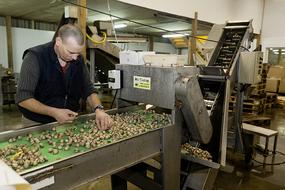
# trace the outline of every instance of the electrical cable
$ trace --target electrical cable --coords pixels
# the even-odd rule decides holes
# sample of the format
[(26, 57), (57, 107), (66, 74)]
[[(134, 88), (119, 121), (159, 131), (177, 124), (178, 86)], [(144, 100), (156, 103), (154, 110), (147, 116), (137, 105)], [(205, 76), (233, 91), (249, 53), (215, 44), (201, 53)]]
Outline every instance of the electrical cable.
[[(118, 41), (116, 33), (114, 26), (113, 19), (112, 17), (123, 20), (140, 25), (155, 29), (170, 33), (178, 34), (182, 34), (181, 33), (174, 31), (172, 31), (157, 27), (146, 24), (141, 23), (139, 22), (124, 18), (111, 14), (111, 12), (109, 0), (107, 0), (108, 8), (108, 12), (110, 13), (106, 13), (102, 11), (101, 11), (85, 6), (83, 6), (79, 4), (71, 2), (67, 0), (62, 0), (64, 3), (71, 4), (75, 6), (89, 10), (94, 12), (101, 13), (101, 14), (110, 16), (111, 24), (112, 22), (112, 26), (114, 33), (116, 42), (118, 45)], [(225, 42), (218, 40), (220, 41), (215, 40), (207, 39), (195, 36), (193, 36), (189, 34), (190, 35), (184, 36), (188, 39), (192, 38), (197, 39), (206, 40), (204, 41), (213, 42), (218, 44), (222, 44)], [(250, 51), (249, 49), (241, 45), (239, 45), (239, 48), (243, 48), (248, 51)], [(226, 71), (229, 72), (230, 70)], [(226, 76), (228, 74), (227, 72)]]
[(111, 110), (113, 107), (113, 105), (117, 95), (118, 90), (117, 88), (113, 99), (111, 105)]
[(112, 28), (114, 32), (115, 40), (118, 46), (118, 41), (116, 31), (114, 25), (113, 18), (112, 17), (110, 5), (109, 0), (107, 0), (108, 12), (110, 17)]
[(243, 46), (239, 46), (242, 48), (243, 48), (249, 52), (251, 51), (247, 48)]
[[(113, 15), (110, 13), (106, 13), (102, 11), (101, 11), (91, 8), (80, 5), (76, 3), (71, 2), (66, 0), (61, 0), (64, 2), (68, 4), (72, 4), (72, 5), (87, 9), (88, 10), (99, 13), (112, 17), (123, 20), (136, 24), (144, 26), (155, 29), (160, 30), (166, 32), (177, 34), (181, 34), (181, 33), (164, 29), (162, 28), (157, 27), (145, 24), (139, 22), (124, 18), (114, 15)], [(199, 39), (211, 42), (220, 43), (224, 43), (221, 41), (219, 41), (208, 39), (203, 38), (195, 36), (189, 35), (184, 37)]]
[[(284, 153), (280, 151), (275, 151), (275, 152), (280, 154), (284, 156), (285, 156), (285, 153)], [(272, 150), (272, 152), (273, 152), (273, 151)]]
[[(285, 164), (285, 161), (276, 163), (264, 163), (259, 161), (255, 159), (251, 159), (254, 161), (260, 164), (263, 164), (259, 166), (268, 165), (274, 165), (272, 166), (276, 165), (280, 165)], [(275, 151), (275, 152), (281, 154), (279, 155), (285, 156), (285, 153), (284, 153), (280, 151)], [(267, 156), (272, 156), (276, 154), (271, 154)], [(269, 150), (269, 152), (274, 152), (272, 150)]]
[(254, 159), (251, 159), (254, 161), (260, 164), (265, 165), (280, 165), (285, 164), (285, 161), (277, 163), (264, 163)]
[(102, 44), (106, 42), (106, 40), (107, 36), (105, 32), (101, 32), (103, 33), (103, 40), (100, 41), (96, 41), (90, 36), (86, 33), (86, 37), (92, 42), (95, 44)]

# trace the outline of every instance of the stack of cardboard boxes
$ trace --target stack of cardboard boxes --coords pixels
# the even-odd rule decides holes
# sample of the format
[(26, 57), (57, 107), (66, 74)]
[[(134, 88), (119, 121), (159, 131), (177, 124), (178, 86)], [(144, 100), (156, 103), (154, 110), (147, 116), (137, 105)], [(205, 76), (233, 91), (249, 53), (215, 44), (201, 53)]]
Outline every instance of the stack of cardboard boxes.
[(266, 90), (267, 92), (280, 93), (285, 93), (285, 66), (281, 66), (277, 65), (279, 66), (271, 66), (267, 75), (266, 86)]

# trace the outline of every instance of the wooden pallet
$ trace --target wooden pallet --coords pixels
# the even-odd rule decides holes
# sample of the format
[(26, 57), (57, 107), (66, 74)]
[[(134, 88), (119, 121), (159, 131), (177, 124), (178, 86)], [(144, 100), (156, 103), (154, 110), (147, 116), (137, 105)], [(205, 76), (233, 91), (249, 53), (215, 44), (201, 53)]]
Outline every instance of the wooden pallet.
[[(243, 107), (243, 113), (255, 114), (255, 115), (259, 114), (263, 112), (263, 107), (257, 106), (259, 107), (252, 106), (254, 107)], [(235, 110), (235, 106), (231, 105), (229, 107), (229, 112), (234, 112)], [(248, 104), (247, 106), (249, 106)]]
[(257, 89), (265, 89), (266, 85), (266, 83), (264, 83), (260, 82), (260, 83), (252, 85), (250, 86)]
[(251, 93), (251, 96), (260, 96), (266, 93), (265, 89), (253, 89)]
[[(256, 104), (260, 104), (265, 103), (265, 100), (267, 99), (263, 98), (247, 98), (242, 101), (245, 103)], [(235, 104), (236, 100), (236, 97), (235, 96), (231, 96), (230, 98), (230, 102), (234, 102)]]
[[(256, 110), (243, 110), (243, 114), (247, 114), (255, 116), (260, 114), (262, 112), (260, 112)], [(235, 110), (233, 110), (229, 109), (229, 113), (235, 112)]]
[(269, 104), (267, 105), (271, 104), (271, 107), (275, 105), (276, 105), (277, 101), (277, 99), (278, 95), (275, 93), (266, 93), (266, 104)]
[(246, 123), (259, 126), (270, 126), (271, 122), (271, 117), (263, 116), (254, 116), (250, 115), (252, 116), (244, 116), (242, 120), (245, 124)]

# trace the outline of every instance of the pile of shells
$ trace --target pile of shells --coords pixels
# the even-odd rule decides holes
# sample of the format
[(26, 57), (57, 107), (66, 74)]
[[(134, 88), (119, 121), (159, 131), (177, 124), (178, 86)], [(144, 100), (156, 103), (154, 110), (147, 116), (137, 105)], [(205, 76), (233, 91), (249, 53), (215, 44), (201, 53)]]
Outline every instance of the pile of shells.
[[(164, 114), (158, 114), (153, 111), (142, 111), (138, 112), (133, 112), (111, 115), (113, 122), (113, 126), (108, 130), (104, 131), (97, 129), (96, 120), (89, 120), (84, 123), (76, 124), (63, 130), (60, 130), (54, 127), (49, 130), (44, 131), (38, 134), (34, 134), (30, 133), (25, 136), (14, 137), (9, 139), (10, 146), (1, 150), (0, 151), (0, 157), (10, 165), (17, 171), (21, 171), (28, 168), (48, 160), (40, 154), (40, 149), (47, 148), (49, 154), (56, 155), (63, 151), (70, 151), (71, 148), (74, 153), (76, 153), (99, 147), (141, 134), (171, 124), (171, 119), (170, 115)], [(13, 145), (24, 142), (26, 145)], [(31, 150), (26, 147), (33, 147)]]
[(31, 167), (33, 167), (46, 162), (48, 161), (48, 159), (42, 155), (39, 149), (39, 147), (33, 147), (31, 148), (26, 145), (11, 145), (7, 147), (6, 148), (0, 149), (0, 159), (2, 159), (8, 165), (12, 167), (16, 172), (20, 172)]
[(205, 160), (212, 161), (212, 157), (210, 153), (207, 151), (201, 149), (197, 147), (192, 146), (188, 143), (186, 143), (181, 146), (181, 152), (185, 154), (189, 154), (200, 159)]
[[(152, 130), (166, 126), (171, 124), (171, 119), (170, 115), (164, 114), (157, 114), (153, 111), (146, 111), (142, 112), (136, 112), (126, 113), (111, 115), (113, 122), (112, 128), (107, 131), (93, 130), (93, 135), (95, 135), (98, 144), (104, 144), (104, 140), (109, 139), (109, 142), (113, 142), (138, 135)], [(91, 125), (93, 129), (97, 129), (96, 122), (95, 120), (89, 120), (86, 124), (90, 126)]]

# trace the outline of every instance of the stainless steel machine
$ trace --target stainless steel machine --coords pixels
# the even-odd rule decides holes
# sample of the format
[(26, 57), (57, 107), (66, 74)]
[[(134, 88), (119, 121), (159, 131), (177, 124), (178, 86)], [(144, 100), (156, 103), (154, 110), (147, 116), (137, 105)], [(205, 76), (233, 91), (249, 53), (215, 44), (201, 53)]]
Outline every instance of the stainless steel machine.
[[(112, 188), (116, 190), (127, 189), (126, 181), (130, 181), (143, 189), (162, 189), (169, 190), (190, 188), (195, 189), (211, 189), (220, 165), (225, 165), (226, 157), (226, 149), (228, 145), (228, 128), (234, 129), (234, 145), (242, 144), (240, 126), (240, 119), (241, 111), (237, 109), (234, 119), (234, 125), (228, 126), (228, 107), (230, 95), (234, 88), (239, 92), (241, 88), (238, 82), (238, 61), (240, 52), (246, 50), (249, 45), (250, 34), (252, 30), (251, 21), (241, 21), (237, 22), (228, 22), (218, 30), (214, 30), (210, 36), (215, 36), (216, 43), (211, 45), (214, 49), (207, 66), (190, 66), (174, 67), (143, 65), (129, 65), (117, 64), (116, 69), (120, 74), (120, 87), (117, 94), (117, 108), (107, 112), (111, 114), (122, 113), (150, 103), (156, 111), (171, 114), (173, 124), (135, 136), (66, 158), (41, 167), (38, 167), (19, 173), (32, 184), (37, 185), (42, 189), (71, 189), (77, 186), (99, 178), (106, 175), (112, 175)], [(212, 156), (212, 161), (203, 160), (189, 155), (181, 154), (181, 145), (186, 142), (210, 152)], [(59, 124), (52, 124), (44, 125), (0, 133), (0, 140), (4, 140), (14, 136), (26, 134), (32, 131), (38, 131), (54, 127)], [(86, 120), (94, 118), (94, 114), (80, 116), (79, 120)], [(155, 166), (144, 161), (152, 159), (158, 164)], [(241, 105), (241, 94), (237, 93), (238, 105)], [(153, 174), (150, 178), (148, 171)]]
[[(164, 186), (172, 190), (175, 185), (169, 176), (177, 176), (179, 173), (179, 167), (176, 170), (167, 166), (179, 159), (178, 156), (172, 156), (175, 155), (179, 155), (179, 144), (170, 142), (178, 142), (180, 133), (177, 133), (177, 129), (172, 125), (157, 129), (138, 135), (129, 137), (122, 140), (92, 149), (45, 164), (25, 170), (19, 173), (22, 176), (37, 189), (71, 189), (90, 181), (98, 179), (106, 175), (112, 174), (141, 162), (145, 160), (161, 154), (163, 155), (162, 157), (165, 161), (163, 165), (164, 170), (163, 181)], [(32, 132), (38, 132), (50, 130), (61, 125), (55, 123), (48, 124), (10, 131), (2, 132), (0, 135), (1, 142), (19, 136), (23, 137)], [(107, 113), (112, 114), (138, 110), (137, 106), (123, 109), (110, 111)], [(94, 118), (94, 114), (81, 116), (77, 120), (77, 122), (86, 121)]]
[[(118, 108), (130, 105), (136, 102), (141, 102), (146, 103), (170, 110), (175, 117), (173, 118), (175, 126), (181, 133), (181, 143), (189, 142), (210, 152), (213, 158), (213, 162), (201, 161), (199, 158), (194, 160), (182, 154), (181, 161), (181, 171), (180, 188), (185, 189), (188, 187), (194, 189), (211, 189), (215, 178), (220, 164), (225, 166), (226, 162), (226, 153), (227, 147), (243, 149), (243, 141), (241, 135), (242, 91), (240, 82), (238, 77), (239, 69), (239, 57), (241, 52), (248, 50), (250, 44), (252, 28), (251, 21), (239, 21), (229, 22), (222, 26), (215, 26), (209, 36), (213, 36), (213, 40), (217, 41), (213, 47), (214, 50), (210, 57), (209, 62), (206, 66), (192, 67), (188, 66), (180, 67), (172, 67), (144, 65), (139, 66), (135, 65), (116, 65), (116, 69), (121, 71), (122, 81), (122, 87), (119, 91), (118, 96)], [(230, 95), (235, 91), (237, 98), (237, 108), (232, 116), (232, 122), (229, 122), (229, 115), (228, 111)], [(198, 169), (194, 166), (198, 164)], [(201, 170), (200, 166), (204, 166)], [(125, 176), (124, 179), (129, 180)]]

